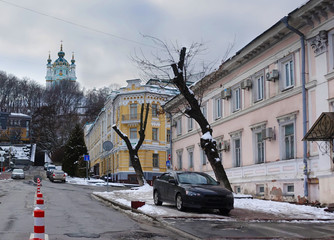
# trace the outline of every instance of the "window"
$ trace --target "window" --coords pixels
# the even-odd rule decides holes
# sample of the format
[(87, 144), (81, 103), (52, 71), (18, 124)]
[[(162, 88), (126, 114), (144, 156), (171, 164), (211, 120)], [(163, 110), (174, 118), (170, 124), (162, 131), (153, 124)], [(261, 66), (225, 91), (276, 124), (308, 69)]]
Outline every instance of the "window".
[(201, 159), (202, 165), (206, 165), (207, 161), (207, 158), (204, 150), (202, 149), (200, 149), (201, 153)]
[(180, 118), (176, 120), (176, 127), (177, 135), (181, 135), (182, 133), (182, 119)]
[(152, 128), (152, 140), (154, 141), (158, 141), (158, 128)]
[(234, 167), (240, 167), (241, 165), (241, 142), (240, 138), (238, 138), (233, 140), (234, 144), (234, 150), (233, 148), (234, 158)]
[(137, 139), (137, 128), (130, 128), (130, 139)]
[(205, 118), (207, 118), (207, 110), (206, 105), (205, 103), (202, 107), (201, 105), (201, 111)]
[(280, 159), (282, 160), (289, 159), (293, 159), (295, 156), (296, 149), (295, 132), (295, 128), (297, 112), (293, 112), (293, 113), (288, 114), (277, 118), (279, 125), (279, 135), (280, 155)]
[(166, 139), (167, 143), (170, 143), (171, 137), (171, 132), (168, 128), (166, 135)]
[(264, 195), (264, 184), (257, 184), (256, 187), (256, 194), (259, 195)]
[(256, 144), (256, 163), (264, 163), (264, 146), (265, 142), (262, 137), (262, 133), (261, 132), (257, 132), (256, 134), (255, 132)]
[(293, 159), (294, 157), (294, 124), (289, 124), (284, 126), (283, 125), (284, 137), (284, 159)]
[(235, 186), (234, 188), (234, 192), (237, 193), (241, 193), (241, 187), (239, 186)]
[(178, 151), (177, 154), (178, 168), (180, 170), (182, 170), (182, 151)]
[(214, 118), (215, 120), (218, 119), (222, 117), (222, 100), (219, 96), (219, 98), (214, 99)]
[(159, 154), (154, 153), (153, 156), (153, 167), (158, 168), (159, 166)]
[(194, 130), (193, 129), (193, 119), (189, 117), (188, 120), (188, 131)]
[(152, 117), (158, 117), (158, 109), (157, 104), (152, 104)]
[(257, 77), (256, 76), (255, 85), (256, 89), (255, 90), (255, 101), (258, 101), (263, 100), (264, 96), (264, 76), (262, 75)]
[(222, 161), (223, 155), (222, 153), (223, 149), (222, 151), (223, 145), (223, 139), (221, 138), (217, 138), (219, 139), (215, 139), (217, 146), (218, 153), (220, 161)]
[(130, 119), (137, 119), (137, 104), (130, 104)]
[(188, 150), (188, 154), (189, 164), (189, 168), (193, 168), (194, 167), (193, 156), (193, 149), (189, 149), (191, 150)]
[(283, 185), (284, 194), (287, 195), (294, 195), (294, 184), (292, 183), (287, 183)]
[(281, 65), (282, 87), (283, 90), (289, 88), (293, 87), (295, 83), (294, 76), (294, 63), (291, 55), (287, 58), (283, 59), (283, 62), (282, 60)]
[(240, 110), (241, 106), (241, 91), (240, 87), (233, 89), (232, 98), (232, 104), (233, 110), (234, 112)]

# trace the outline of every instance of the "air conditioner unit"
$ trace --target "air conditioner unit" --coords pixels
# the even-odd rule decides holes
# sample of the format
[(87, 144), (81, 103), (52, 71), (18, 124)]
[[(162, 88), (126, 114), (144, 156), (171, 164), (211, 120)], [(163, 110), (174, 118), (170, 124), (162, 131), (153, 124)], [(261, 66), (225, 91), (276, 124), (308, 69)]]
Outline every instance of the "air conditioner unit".
[(266, 140), (267, 139), (271, 140), (273, 139), (274, 141), (274, 133), (272, 128), (265, 128), (267, 129), (263, 129), (261, 133), (262, 135), (262, 139)]
[(247, 79), (241, 82), (241, 87), (242, 89), (246, 89), (247, 87), (247, 90), (252, 87), (252, 80), (251, 79)]
[(231, 97), (231, 88), (228, 88), (224, 89), (221, 93), (221, 98), (223, 99), (227, 99)]
[(226, 140), (224, 141), (223, 142), (221, 149), (223, 151), (229, 151), (230, 147), (230, 142)]
[(279, 74), (278, 70), (274, 69), (273, 70), (267, 73), (266, 76), (267, 81), (274, 81), (279, 79)]

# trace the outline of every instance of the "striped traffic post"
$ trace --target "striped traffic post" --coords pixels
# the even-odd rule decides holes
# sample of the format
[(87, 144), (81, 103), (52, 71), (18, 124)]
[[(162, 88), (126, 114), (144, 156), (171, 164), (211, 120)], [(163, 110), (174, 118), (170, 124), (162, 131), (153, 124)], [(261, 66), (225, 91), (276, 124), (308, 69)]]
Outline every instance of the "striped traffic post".
[(38, 209), (40, 208), (35, 208), (34, 213), (34, 238), (40, 239), (44, 240), (45, 238), (45, 225), (44, 216), (45, 218), (44, 210)]

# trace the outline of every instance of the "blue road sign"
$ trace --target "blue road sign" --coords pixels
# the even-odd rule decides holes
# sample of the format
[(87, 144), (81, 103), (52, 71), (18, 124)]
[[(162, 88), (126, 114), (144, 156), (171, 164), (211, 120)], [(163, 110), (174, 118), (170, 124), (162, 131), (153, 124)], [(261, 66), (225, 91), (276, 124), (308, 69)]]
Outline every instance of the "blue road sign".
[(84, 155), (84, 161), (90, 161), (90, 156), (88, 155)]
[(166, 165), (169, 169), (171, 165), (170, 160), (168, 160), (166, 161)]

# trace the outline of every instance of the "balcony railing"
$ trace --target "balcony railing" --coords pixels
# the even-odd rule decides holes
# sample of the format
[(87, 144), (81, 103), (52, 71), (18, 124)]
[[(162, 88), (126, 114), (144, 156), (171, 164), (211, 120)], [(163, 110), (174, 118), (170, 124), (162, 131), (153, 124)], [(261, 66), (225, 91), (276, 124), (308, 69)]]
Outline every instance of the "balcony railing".
[(130, 123), (139, 122), (140, 120), (140, 114), (136, 113), (138, 114), (126, 114), (122, 115), (122, 123)]

